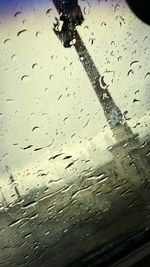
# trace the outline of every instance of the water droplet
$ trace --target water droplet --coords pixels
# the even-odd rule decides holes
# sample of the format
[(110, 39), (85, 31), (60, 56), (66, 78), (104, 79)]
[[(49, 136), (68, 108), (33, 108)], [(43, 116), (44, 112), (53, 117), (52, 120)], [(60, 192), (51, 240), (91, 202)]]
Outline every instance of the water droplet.
[(38, 37), (40, 35), (40, 31), (37, 31), (36, 33), (36, 37)]
[(32, 132), (33, 131), (40, 128), (38, 127), (40, 126), (36, 126), (32, 128)]
[(29, 79), (29, 75), (24, 75), (21, 77), (21, 81), (25, 81), (24, 82), (28, 80)]
[(84, 59), (84, 57), (82, 55), (80, 58), (81, 63)]
[(9, 38), (4, 40), (4, 44), (8, 43), (9, 41), (10, 43), (10, 39)]
[(35, 63), (32, 65), (32, 69), (36, 69), (38, 65), (39, 64)]
[(21, 11), (19, 11), (15, 13), (14, 16), (15, 17), (16, 17), (21, 14)]
[(58, 98), (59, 101), (62, 96), (61, 94)]
[(15, 60), (17, 56), (15, 55), (17, 54), (13, 54), (11, 58), (13, 60)]
[(32, 147), (34, 145), (29, 145), (27, 146), (20, 149), (26, 150)]
[(76, 43), (76, 39), (74, 38), (71, 42), (70, 40), (70, 45), (74, 45)]
[(68, 164), (65, 168), (66, 169), (70, 168), (74, 163), (75, 162), (72, 162)]
[(27, 29), (22, 29), (24, 30), (19, 31), (17, 34), (18, 37), (23, 34), (23, 33), (27, 31)]
[(50, 233), (50, 231), (48, 231), (44, 234), (47, 235), (51, 234)]
[(46, 15), (50, 16), (50, 13), (52, 9), (48, 9), (46, 12)]
[(28, 259), (29, 257), (29, 255), (27, 255), (23, 258)]

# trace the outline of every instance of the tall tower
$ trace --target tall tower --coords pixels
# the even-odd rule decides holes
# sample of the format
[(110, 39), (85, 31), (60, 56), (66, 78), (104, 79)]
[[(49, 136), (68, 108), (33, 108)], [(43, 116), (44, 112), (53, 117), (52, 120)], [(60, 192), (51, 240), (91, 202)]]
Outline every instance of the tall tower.
[(83, 16), (80, 8), (78, 4), (78, 0), (53, 0), (53, 2), (57, 10), (60, 15), (60, 20), (67, 21), (67, 22), (71, 22), (75, 25), (79, 25), (81, 24), (83, 20)]
[[(82, 24), (83, 19), (82, 12), (78, 4), (78, 0), (53, 0), (55, 6), (60, 16), (60, 20), (64, 22), (61, 31), (58, 31), (57, 26), (59, 26), (55, 24), (54, 31), (63, 43), (68, 43), (64, 47), (69, 47), (69, 43), (74, 37), (75, 41), (74, 46), (86, 72), (88, 77), (99, 100), (104, 111), (104, 114), (117, 142), (131, 138), (133, 138), (133, 134), (131, 130), (123, 119), (123, 116), (120, 109), (115, 103), (109, 91), (107, 86), (104, 81), (104, 77), (100, 75), (98, 71), (81, 38), (79, 34), (76, 29), (76, 25)], [(63, 41), (67, 38), (68, 40)]]
[[(136, 184), (138, 181), (141, 182), (141, 176), (138, 170), (140, 164), (133, 164), (135, 159), (133, 155), (132, 151), (139, 151), (138, 154), (141, 159), (141, 163), (146, 169), (147, 164), (147, 160), (141, 155), (140, 148), (140, 143), (138, 138), (138, 134), (133, 134), (132, 130), (127, 124), (120, 109), (116, 104), (108, 90), (108, 85), (104, 81), (104, 76), (101, 76), (92, 59), (76, 28), (76, 24), (74, 24), (73, 27), (68, 26), (68, 31), (71, 31), (71, 37), (75, 39), (74, 46), (81, 62), (85, 70), (93, 88), (102, 107), (107, 121), (109, 125), (114, 137), (116, 140), (116, 145), (112, 147), (111, 151), (115, 159), (118, 163), (122, 169), (122, 171), (127, 179), (129, 179)], [(54, 31), (61, 41), (64, 42), (63, 37), (67, 37), (66, 33), (63, 26), (61, 31), (59, 31), (57, 26), (58, 25), (54, 24)], [(76, 7), (78, 1), (73, 1)], [(60, 10), (56, 7), (59, 13), (60, 15)], [(64, 22), (65, 24), (65, 19), (62, 19)], [(148, 180), (147, 176), (145, 180)], [(67, 2), (72, 2), (68, 0)], [(59, 2), (64, 2), (63, 0)], [(65, 8), (64, 13), (65, 15)]]
[(129, 139), (134, 137), (134, 136), (130, 128), (124, 120), (121, 111), (117, 105), (115, 103), (109, 91), (108, 92), (108, 87), (104, 82), (104, 77), (100, 75), (95, 65), (84, 44), (78, 32), (76, 30), (75, 34), (76, 38), (75, 48), (86, 72), (95, 92), (99, 100), (104, 111), (104, 114), (111, 129), (117, 142), (118, 142)]

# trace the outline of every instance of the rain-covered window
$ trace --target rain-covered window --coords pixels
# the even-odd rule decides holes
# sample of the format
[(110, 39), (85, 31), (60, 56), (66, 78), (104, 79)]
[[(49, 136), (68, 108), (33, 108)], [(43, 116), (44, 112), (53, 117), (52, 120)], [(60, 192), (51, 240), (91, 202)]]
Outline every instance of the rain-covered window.
[(116, 257), (145, 240), (149, 236), (150, 218), (150, 65), (150, 26), (138, 19), (124, 0), (74, 0), (70, 1), (30, 0), (6, 0), (0, 2), (0, 187), (0, 267), (25, 267), (98, 266)]

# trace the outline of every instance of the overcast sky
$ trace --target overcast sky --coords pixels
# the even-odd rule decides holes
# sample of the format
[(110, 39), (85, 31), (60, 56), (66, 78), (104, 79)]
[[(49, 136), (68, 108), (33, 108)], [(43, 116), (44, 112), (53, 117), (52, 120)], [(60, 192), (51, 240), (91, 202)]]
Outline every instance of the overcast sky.
[[(54, 176), (61, 175), (68, 163), (63, 161), (61, 155), (57, 164), (48, 159), (58, 153), (62, 152), (66, 155), (72, 155), (74, 159), (81, 159), (90, 157), (89, 152), (93, 147), (97, 147), (99, 152), (103, 150), (103, 156), (98, 159), (103, 164), (111, 158), (105, 148), (114, 143), (111, 132), (104, 116), (102, 108), (94, 92), (76, 52), (74, 47), (65, 49), (55, 35), (52, 29), (57, 13), (51, 1), (45, 0), (39, 1), (35, 0), (29, 1), (0, 1), (0, 82), (0, 163), (0, 169), (1, 179), (8, 177), (4, 166), (8, 165), (16, 178), (24, 184), (36, 183), (38, 169), (51, 170)], [(140, 136), (145, 135), (149, 132), (149, 113), (150, 95), (149, 91), (150, 79), (150, 65), (150, 27), (136, 18), (123, 1), (110, 1), (80, 1), (85, 20), (78, 30), (101, 75), (105, 75), (105, 80), (109, 85), (109, 89), (116, 103), (123, 112), (128, 111), (126, 116), (133, 131), (138, 132)], [(81, 165), (76, 168), (75, 174), (86, 167)], [(39, 147), (44, 149), (36, 151)], [(131, 68), (133, 70), (127, 76)], [(44, 183), (42, 178), (40, 183)]]

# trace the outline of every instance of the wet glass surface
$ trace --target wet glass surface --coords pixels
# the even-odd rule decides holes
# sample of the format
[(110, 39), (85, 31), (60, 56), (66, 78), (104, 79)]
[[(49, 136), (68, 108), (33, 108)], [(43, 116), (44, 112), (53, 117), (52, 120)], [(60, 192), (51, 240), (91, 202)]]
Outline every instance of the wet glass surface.
[(58, 1), (39, 0), (25, 1), (7, 1), (0, 1), (0, 75), (1, 79), (0, 94), (0, 212), (0, 266), (95, 266), (113, 255), (122, 251), (131, 244), (135, 244), (149, 232), (150, 222), (150, 143), (149, 139), (150, 129), (150, 95), (149, 91), (150, 79), (150, 27), (137, 18), (128, 7), (125, 1), (118, 0), (98, 1), (78, 1), (79, 7), (70, 19), (69, 10), (65, 18), (60, 18), (64, 11), (58, 8)]

